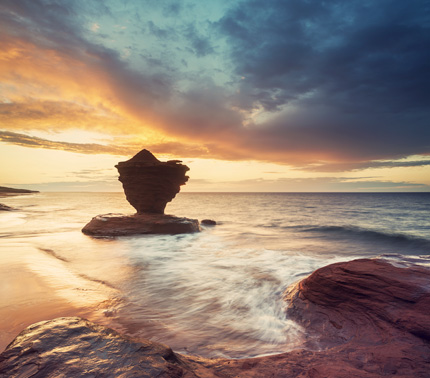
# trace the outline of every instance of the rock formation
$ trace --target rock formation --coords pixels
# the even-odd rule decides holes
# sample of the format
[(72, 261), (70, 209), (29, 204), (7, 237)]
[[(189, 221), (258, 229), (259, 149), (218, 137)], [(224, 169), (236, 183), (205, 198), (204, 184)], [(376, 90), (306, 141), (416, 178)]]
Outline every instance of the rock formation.
[(120, 214), (105, 214), (94, 217), (82, 230), (83, 233), (93, 236), (107, 236), (111, 237), (141, 234), (177, 234), (195, 232), (199, 232), (199, 221), (187, 218), (161, 214), (139, 214), (128, 216)]
[(180, 160), (173, 160), (165, 162), (161, 162), (148, 150), (144, 149), (127, 161), (118, 163), (116, 166), (120, 174), (119, 179), (122, 183), (126, 197), (130, 204), (136, 209), (138, 214), (149, 213), (163, 214), (167, 203), (171, 201), (180, 190), (180, 186), (185, 184), (189, 178), (185, 174), (189, 169), (186, 165), (180, 164)]
[(309, 337), (303, 348), (276, 355), (245, 359), (206, 359), (198, 357), (179, 355), (166, 346), (143, 339), (133, 340), (123, 337), (113, 331), (78, 318), (60, 318), (35, 324), (22, 332), (0, 356), (0, 377), (102, 376), (107, 377), (216, 377), (335, 378), (374, 378), (394, 376), (398, 378), (428, 378), (430, 369), (430, 289), (430, 269), (419, 267), (398, 268), (382, 260), (361, 259), (343, 263), (333, 264), (315, 271), (312, 275), (287, 290), (288, 314), (306, 328)]
[(167, 346), (147, 340), (134, 341), (122, 337), (114, 331), (76, 317), (71, 317), (39, 322), (32, 325), (25, 330), (10, 344), (5, 352), (0, 355), (0, 377), (97, 377), (166, 377), (196, 377), (182, 359)]
[(189, 177), (184, 174), (190, 169), (176, 160), (161, 162), (150, 152), (145, 149), (126, 162), (119, 162), (116, 166), (120, 174), (119, 179), (122, 183), (127, 200), (138, 212), (134, 215), (110, 214), (99, 215), (93, 218), (82, 230), (84, 234), (95, 236), (120, 236), (142, 234), (173, 234), (199, 232), (200, 228), (198, 220), (168, 215), (164, 215), (166, 204), (172, 200), (180, 190), (180, 186), (185, 184)]
[(305, 326), (310, 336), (309, 342), (312, 347), (312, 336), (318, 335), (318, 347), (327, 347), (348, 342), (364, 342), (370, 345), (381, 343), (381, 336), (385, 339), (410, 334), (425, 342), (430, 342), (430, 273), (428, 269), (417, 267), (402, 268), (393, 266), (384, 260), (360, 259), (330, 265), (318, 270), (286, 292), (286, 298), (289, 303), (288, 314)]

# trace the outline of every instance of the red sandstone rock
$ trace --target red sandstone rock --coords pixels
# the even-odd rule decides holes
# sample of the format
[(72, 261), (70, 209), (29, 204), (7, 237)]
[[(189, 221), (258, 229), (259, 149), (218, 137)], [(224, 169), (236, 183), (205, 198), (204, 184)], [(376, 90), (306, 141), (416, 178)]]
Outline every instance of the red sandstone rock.
[(362, 259), (329, 265), (316, 271), (291, 289), (287, 290), (286, 298), (289, 303), (288, 314), (305, 326), (308, 332), (318, 336), (318, 346), (323, 347), (340, 344), (349, 341), (370, 343), (380, 343), (382, 339), (393, 338), (406, 333), (413, 335), (426, 342), (430, 342), (430, 270), (421, 267), (399, 268), (381, 260)]
[(127, 216), (120, 214), (105, 214), (94, 217), (82, 230), (83, 234), (94, 236), (119, 236), (143, 234), (172, 234), (191, 233), (200, 231), (198, 220), (161, 214), (139, 214)]
[(286, 296), (289, 316), (299, 321), (310, 334), (306, 347), (277, 355), (246, 359), (207, 359), (191, 356), (182, 356), (171, 351), (168, 347), (145, 340), (131, 340), (120, 336), (111, 330), (77, 318), (61, 318), (31, 326), (21, 333), (0, 356), (0, 377), (53, 377), (57, 376), (152, 377), (238, 377), (309, 378), (374, 378), (385, 377), (408, 378), (430, 378), (430, 345), (428, 336), (430, 311), (430, 270), (420, 267), (398, 268), (380, 260), (363, 259), (330, 265), (320, 269), (287, 291)]
[(138, 212), (134, 215), (110, 214), (99, 215), (93, 218), (82, 230), (84, 234), (95, 236), (119, 236), (143, 234), (170, 234), (191, 233), (201, 231), (198, 220), (168, 215), (164, 215), (164, 210), (167, 203), (173, 199), (188, 179), (184, 173), (190, 169), (176, 160), (161, 162), (145, 149), (126, 162), (120, 162), (116, 166), (120, 174), (119, 179), (122, 183), (128, 201)]
[(148, 378), (159, 377), (167, 378), (180, 377), (188, 378), (197, 377), (183, 359), (165, 345), (147, 340), (136, 341), (122, 337), (114, 331), (79, 318), (58, 318), (54, 320), (37, 323), (27, 328), (8, 346), (7, 350), (0, 355), (0, 377), (97, 377), (144, 377)]
[(190, 169), (187, 166), (180, 164), (180, 161), (176, 160), (165, 162), (160, 161), (145, 148), (128, 161), (118, 163), (116, 166), (120, 174), (119, 179), (122, 182), (126, 197), (130, 204), (136, 209), (138, 214), (147, 213), (152, 213), (163, 214), (167, 203), (171, 201), (180, 190), (180, 186), (185, 184), (189, 177), (184, 174)]

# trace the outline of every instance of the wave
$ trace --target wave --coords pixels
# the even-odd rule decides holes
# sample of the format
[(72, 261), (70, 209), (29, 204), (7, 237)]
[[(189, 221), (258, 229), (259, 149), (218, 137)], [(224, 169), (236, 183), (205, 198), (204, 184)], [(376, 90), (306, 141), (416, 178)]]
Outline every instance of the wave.
[(392, 233), (363, 228), (355, 226), (314, 226), (310, 227), (307, 227), (299, 231), (309, 233), (319, 233), (330, 237), (339, 238), (337, 237), (346, 238), (360, 238), (361, 241), (395, 243), (398, 245), (407, 246), (411, 246), (430, 249), (430, 240), (425, 238), (399, 233)]

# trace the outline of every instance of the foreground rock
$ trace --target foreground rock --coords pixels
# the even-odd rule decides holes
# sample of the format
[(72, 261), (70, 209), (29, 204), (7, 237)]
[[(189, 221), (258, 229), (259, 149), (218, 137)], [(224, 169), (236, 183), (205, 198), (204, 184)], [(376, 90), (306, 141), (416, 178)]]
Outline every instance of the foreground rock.
[(366, 259), (330, 265), (320, 269), (287, 291), (288, 314), (304, 326), (308, 332), (308, 339), (304, 348), (277, 355), (238, 360), (220, 359), (213, 360), (175, 354), (168, 347), (145, 340), (135, 341), (122, 337), (110, 330), (76, 318), (61, 318), (31, 326), (21, 333), (0, 357), (0, 377), (60, 377), (89, 376), (119, 377), (249, 377), (370, 378), (385, 377), (412, 378), (428, 378), (430, 369), (429, 317), (430, 305), (430, 270), (421, 267), (397, 268), (384, 261)]
[(122, 183), (126, 197), (130, 204), (136, 209), (138, 214), (149, 213), (163, 214), (167, 203), (171, 201), (180, 190), (180, 186), (185, 184), (189, 178), (184, 174), (190, 169), (186, 166), (181, 164), (179, 160), (173, 160), (165, 162), (161, 162), (145, 148), (128, 161), (118, 163), (116, 166), (120, 174), (119, 179)]
[(420, 267), (398, 268), (383, 260), (362, 259), (327, 266), (318, 270), (286, 292), (286, 299), (289, 303), (287, 314), (305, 327), (308, 335), (307, 346), (312, 349), (323, 349), (323, 351), (314, 353), (314, 358), (318, 356), (321, 364), (317, 369), (319, 376), (338, 377), (346, 377), (353, 373), (361, 377), (385, 376), (420, 377), (430, 377), (430, 270)]
[(94, 217), (82, 230), (82, 233), (93, 236), (121, 236), (143, 234), (177, 234), (198, 232), (200, 229), (198, 220), (178, 217), (160, 214), (139, 214), (127, 216), (120, 214), (106, 214)]
[(59, 318), (54, 320), (37, 323), (29, 327), (20, 334), (0, 357), (0, 377), (127, 377), (196, 377), (184, 360), (173, 352), (169, 347), (155, 342), (145, 341), (136, 342), (122, 337), (114, 331), (79, 318)]

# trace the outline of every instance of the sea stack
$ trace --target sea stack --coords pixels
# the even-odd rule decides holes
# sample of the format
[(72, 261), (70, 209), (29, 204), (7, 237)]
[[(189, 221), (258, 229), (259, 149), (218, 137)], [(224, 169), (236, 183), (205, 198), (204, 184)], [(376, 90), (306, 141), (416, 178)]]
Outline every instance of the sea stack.
[(114, 214), (110, 213), (96, 216), (81, 230), (84, 234), (103, 237), (121, 236), (141, 234), (176, 234), (197, 232), (201, 230), (198, 220), (164, 214), (166, 204), (172, 200), (180, 190), (180, 186), (185, 184), (189, 178), (184, 174), (190, 169), (178, 160), (163, 162), (159, 161), (152, 153), (145, 149), (126, 162), (119, 162), (116, 166), (120, 174), (119, 179), (122, 183), (127, 200), (138, 212), (133, 215)]
[(189, 177), (184, 174), (190, 169), (178, 160), (173, 160), (165, 162), (160, 161), (149, 151), (144, 149), (129, 160), (124, 162), (119, 162), (116, 166), (120, 175), (118, 180), (122, 182), (126, 197), (129, 203), (136, 209), (138, 214), (163, 214), (167, 203), (173, 199), (180, 190), (180, 186), (185, 184)]

